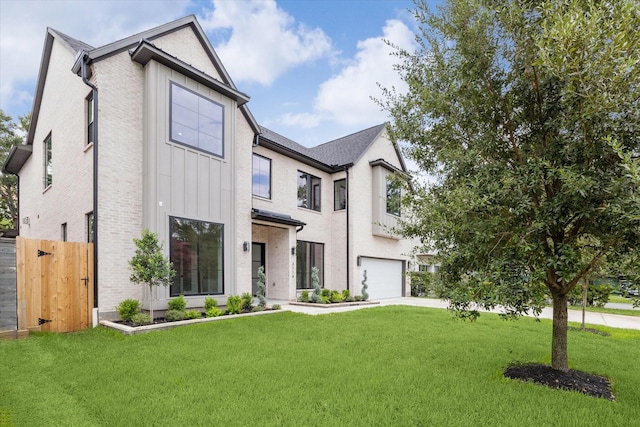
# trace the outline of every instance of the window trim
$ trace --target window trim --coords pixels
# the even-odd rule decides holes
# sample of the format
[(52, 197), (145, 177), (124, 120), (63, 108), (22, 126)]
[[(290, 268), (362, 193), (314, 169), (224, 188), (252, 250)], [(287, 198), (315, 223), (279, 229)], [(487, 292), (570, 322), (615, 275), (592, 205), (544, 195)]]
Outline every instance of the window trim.
[[(265, 199), (271, 200), (272, 196), (272, 159), (253, 152), (252, 159), (252, 196), (259, 197)], [(255, 157), (258, 157), (265, 160), (268, 160), (269, 164), (269, 180), (268, 197), (263, 196), (254, 192), (253, 169), (254, 171), (253, 165), (254, 167), (253, 161)]]
[[(341, 211), (346, 209), (347, 201), (347, 196), (346, 192), (347, 190), (346, 178), (344, 178), (333, 181), (334, 185), (334, 211)], [(336, 196), (336, 186), (342, 184), (344, 189), (344, 205), (341, 207), (336, 208), (336, 207), (338, 200)]]
[(219, 293), (206, 292), (202, 293), (192, 293), (188, 294), (180, 293), (173, 294), (172, 291), (173, 283), (169, 287), (169, 294), (172, 298), (182, 294), (189, 297), (192, 296), (215, 295), (225, 295), (225, 225), (222, 223), (182, 217), (171, 215), (169, 218), (168, 228), (169, 232), (169, 259), (173, 262), (171, 258), (173, 251), (172, 224), (174, 219), (181, 220), (212, 224), (221, 227), (221, 238), (220, 247), (222, 252), (221, 257), (221, 292)]
[[(225, 159), (225, 106), (222, 104), (197, 92), (179, 84), (173, 81), (169, 81), (169, 114), (168, 118), (169, 124), (169, 141), (173, 143), (181, 145), (215, 157)], [(211, 151), (206, 150), (188, 143), (173, 139), (173, 87), (176, 86), (198, 97), (208, 101), (221, 108), (221, 125), (222, 130), (221, 135), (221, 151), (219, 154)]]
[[(43, 141), (43, 185), (45, 190), (52, 185), (52, 172), (53, 168), (52, 161), (52, 134), (51, 131)], [(51, 169), (51, 173), (47, 169), (48, 163), (50, 163)]]
[(86, 113), (85, 117), (86, 121), (86, 129), (87, 133), (86, 138), (86, 146), (90, 145), (94, 143), (94, 126), (95, 118), (93, 90), (86, 98)]
[(324, 288), (325, 276), (325, 243), (314, 242), (302, 240), (297, 240), (296, 243), (296, 290), (306, 290), (313, 289), (313, 285), (311, 279), (311, 268), (316, 266), (314, 265), (310, 266), (308, 273), (309, 280), (308, 287), (300, 287), (298, 280), (298, 269), (299, 267), (298, 258), (300, 250), (299, 245), (302, 244), (310, 245), (308, 248), (311, 248), (311, 245), (316, 246), (321, 247), (322, 253), (322, 265), (319, 269), (320, 273), (320, 282), (319, 284), (321, 288)]
[(397, 217), (401, 217), (401, 186), (397, 183), (390, 179), (392, 175), (387, 175), (385, 179), (386, 183), (386, 188), (385, 209), (387, 214), (392, 215)]
[[(296, 185), (300, 179), (303, 175), (306, 179), (306, 201), (308, 205), (312, 205), (313, 207), (306, 206), (302, 206), (300, 203), (301, 200), (298, 193), (297, 197), (297, 206), (300, 208), (306, 209), (318, 212), (322, 212), (321, 207), (322, 191), (321, 187), (322, 183), (322, 179), (321, 178), (304, 171), (298, 170), (297, 172)], [(319, 181), (319, 190), (317, 195), (315, 192), (312, 183), (314, 178)], [(297, 185), (296, 186), (296, 191), (298, 191), (300, 187)], [(316, 200), (317, 204), (312, 203)], [(315, 208), (317, 205), (317, 209)]]

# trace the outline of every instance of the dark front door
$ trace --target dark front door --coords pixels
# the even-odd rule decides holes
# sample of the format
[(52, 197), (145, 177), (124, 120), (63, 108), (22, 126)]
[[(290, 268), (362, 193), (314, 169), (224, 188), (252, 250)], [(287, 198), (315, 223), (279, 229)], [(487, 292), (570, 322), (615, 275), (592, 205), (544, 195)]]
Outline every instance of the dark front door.
[(258, 270), (260, 266), (264, 266), (266, 273), (265, 256), (265, 251), (266, 243), (257, 243), (253, 242), (252, 245), (252, 293), (254, 296), (257, 295), (258, 289)]

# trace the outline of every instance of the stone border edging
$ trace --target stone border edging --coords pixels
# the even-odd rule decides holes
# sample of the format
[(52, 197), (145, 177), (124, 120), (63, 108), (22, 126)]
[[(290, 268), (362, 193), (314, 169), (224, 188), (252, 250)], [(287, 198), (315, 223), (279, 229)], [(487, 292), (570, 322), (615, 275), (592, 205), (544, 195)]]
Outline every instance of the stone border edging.
[(381, 303), (378, 301), (358, 301), (342, 303), (332, 303), (324, 304), (301, 302), (296, 301), (292, 301), (287, 304), (292, 305), (309, 307), (320, 308), (327, 308), (325, 309), (344, 307), (356, 306), (367, 305), (375, 305)]

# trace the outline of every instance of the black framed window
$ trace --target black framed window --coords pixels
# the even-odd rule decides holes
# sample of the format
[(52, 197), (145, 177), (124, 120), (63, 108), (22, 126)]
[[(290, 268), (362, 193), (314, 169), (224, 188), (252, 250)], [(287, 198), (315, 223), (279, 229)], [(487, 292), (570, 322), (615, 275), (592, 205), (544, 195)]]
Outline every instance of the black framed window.
[(298, 171), (297, 188), (297, 206), (317, 211), (321, 211), (321, 179), (305, 172)]
[(396, 216), (400, 216), (401, 208), (401, 187), (399, 182), (395, 180), (390, 176), (388, 176), (386, 182), (386, 212), (392, 215)]
[(93, 92), (86, 98), (87, 106), (87, 144), (90, 144), (94, 142), (94, 111)]
[(50, 133), (44, 141), (43, 144), (43, 183), (45, 189), (52, 184), (52, 137)]
[(334, 211), (343, 210), (346, 208), (346, 179), (342, 179), (334, 181)]
[(170, 296), (187, 295), (217, 295), (224, 294), (224, 261), (223, 238), (224, 226), (220, 224), (174, 217), (170, 217), (170, 259), (176, 272), (173, 283), (170, 288)]
[(64, 243), (65, 242), (67, 241), (67, 223), (63, 223), (62, 225), (61, 223), (61, 239)]
[(89, 212), (91, 213), (86, 214), (87, 238), (87, 242), (92, 243), (94, 242), (94, 216), (93, 212)]
[(252, 195), (270, 199), (271, 197), (271, 159), (255, 154), (253, 154), (252, 173)]
[(170, 137), (171, 141), (187, 145), (220, 157), (224, 155), (223, 143), (224, 139), (223, 123), (224, 107), (217, 103), (177, 84), (172, 82), (171, 86), (170, 117)]
[(296, 252), (297, 262), (296, 266), (297, 278), (297, 289), (313, 289), (312, 278), (312, 268), (314, 267), (318, 268), (319, 286), (324, 287), (324, 244), (304, 241), (297, 241)]

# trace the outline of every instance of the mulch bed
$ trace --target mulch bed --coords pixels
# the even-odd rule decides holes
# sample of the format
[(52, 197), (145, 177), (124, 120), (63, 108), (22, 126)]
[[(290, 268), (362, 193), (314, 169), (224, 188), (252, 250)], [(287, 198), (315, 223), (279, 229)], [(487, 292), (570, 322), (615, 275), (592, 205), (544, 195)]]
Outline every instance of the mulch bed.
[[(156, 324), (172, 323), (173, 321), (168, 320), (164, 317), (154, 317), (153, 321), (150, 323), (151, 325)], [(114, 323), (117, 323), (132, 327), (135, 326), (129, 321), (116, 320)], [(243, 310), (238, 314), (245, 314), (252, 313), (252, 310)], [(273, 310), (270, 306), (261, 311), (271, 311)], [(200, 318), (206, 318), (205, 313), (202, 313)], [(220, 317), (226, 316), (229, 314), (223, 313)], [(185, 318), (184, 320), (190, 320)]]
[(598, 335), (605, 336), (610, 336), (610, 334), (606, 332), (591, 328), (587, 328), (583, 329), (579, 327), (573, 327), (569, 326), (567, 330), (576, 331), (583, 331)]
[(614, 402), (615, 398), (612, 393), (610, 383), (607, 378), (574, 370), (569, 370), (569, 372), (562, 372), (554, 369), (547, 365), (537, 364), (525, 364), (507, 367), (504, 372), (505, 377), (525, 381), (529, 381), (556, 389), (577, 391), (593, 397), (604, 398)]

